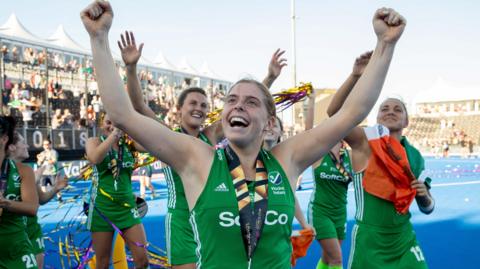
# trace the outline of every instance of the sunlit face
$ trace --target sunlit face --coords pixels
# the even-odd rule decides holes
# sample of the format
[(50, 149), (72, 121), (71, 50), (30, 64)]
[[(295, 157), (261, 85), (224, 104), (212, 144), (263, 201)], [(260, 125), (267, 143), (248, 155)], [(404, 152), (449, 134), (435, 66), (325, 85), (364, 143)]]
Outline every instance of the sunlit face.
[(183, 104), (180, 108), (181, 118), (182, 125), (186, 125), (192, 128), (200, 128), (206, 119), (206, 115), (208, 111), (208, 106), (207, 97), (201, 93), (195, 92), (190, 92), (186, 97)]
[(101, 129), (103, 133), (103, 134), (108, 136), (114, 129), (114, 127), (113, 123), (110, 119), (108, 115), (105, 115), (103, 119)]
[(271, 130), (274, 124), (274, 117), (270, 117), (267, 112), (265, 101), (265, 97), (255, 84), (251, 83), (239, 83), (231, 89), (225, 100), (225, 104), (222, 114), (222, 125), (224, 132), (226, 138), (233, 144), (241, 147), (245, 147), (255, 141), (262, 141), (267, 131)]
[(380, 105), (379, 110), (377, 116), (377, 122), (385, 126), (392, 132), (397, 132), (402, 130), (407, 127), (408, 123), (407, 113), (404, 106), (400, 100), (394, 99), (387, 99)]
[(9, 146), (9, 155), (12, 159), (21, 160), (23, 161), (29, 157), (28, 149), (28, 145), (26, 143), (25, 139), (19, 133), (18, 135), (18, 139), (16, 143), (14, 144)]
[(269, 131), (266, 134), (264, 140), (268, 143), (277, 143), (282, 135), (283, 135), (283, 131), (281, 129), (281, 125), (278, 118), (275, 118), (275, 122), (273, 128)]

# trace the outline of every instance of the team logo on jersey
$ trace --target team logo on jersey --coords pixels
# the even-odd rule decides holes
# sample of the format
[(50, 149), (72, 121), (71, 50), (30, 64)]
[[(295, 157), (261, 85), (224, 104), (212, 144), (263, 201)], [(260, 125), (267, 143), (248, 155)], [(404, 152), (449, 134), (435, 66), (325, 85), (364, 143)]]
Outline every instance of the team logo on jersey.
[(282, 182), (282, 178), (281, 174), (277, 171), (273, 171), (268, 173), (268, 179), (272, 184), (276, 185), (280, 185)]

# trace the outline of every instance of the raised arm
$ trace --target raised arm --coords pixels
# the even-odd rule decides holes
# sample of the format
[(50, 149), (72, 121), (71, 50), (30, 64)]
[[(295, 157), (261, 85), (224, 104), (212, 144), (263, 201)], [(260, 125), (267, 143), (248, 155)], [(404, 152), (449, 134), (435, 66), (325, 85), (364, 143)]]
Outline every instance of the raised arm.
[(134, 34), (133, 36), (133, 32), (125, 31), (125, 35), (121, 34), (121, 41), (117, 41), (117, 43), (121, 52), (122, 58), (125, 64), (127, 72), (127, 91), (133, 106), (135, 110), (139, 112), (139, 113), (156, 120), (156, 116), (153, 110), (145, 103), (144, 98), (142, 92), (141, 85), (137, 75), (137, 63), (141, 56), (144, 44), (142, 42), (137, 49)]
[[(337, 91), (330, 103), (327, 109), (327, 114), (331, 117), (340, 109), (355, 85), (362, 75), (371, 58), (373, 52), (369, 51), (356, 58), (352, 72), (346, 80)], [(368, 141), (362, 128), (360, 127), (355, 127), (344, 139), (352, 149), (353, 155), (354, 170), (359, 171), (365, 167), (366, 163), (363, 162), (369, 158), (362, 158), (369, 154), (369, 150)]]
[(36, 216), (39, 204), (35, 184), (35, 178), (33, 170), (30, 166), (20, 163), (16, 163), (21, 180), (21, 201), (15, 201), (6, 199), (0, 194), (0, 207), (14, 213), (27, 216)]
[(355, 59), (355, 61), (352, 72), (345, 81), (340, 87), (335, 94), (332, 99), (327, 109), (327, 113), (329, 117), (335, 114), (342, 106), (347, 97), (363, 73), (374, 51), (369, 51), (364, 53)]
[(374, 28), (378, 39), (376, 48), (364, 73), (354, 87), (352, 91), (348, 96), (344, 104), (337, 113), (323, 122), (317, 127), (290, 138), (273, 149), (273, 152), (289, 171), (287, 171), (289, 177), (292, 181), (293, 186), (299, 174), (326, 153), (340, 140), (344, 138), (356, 126), (367, 116), (378, 98), (382, 88), (393, 54), (395, 46), (403, 31), (405, 26), (405, 19), (392, 9), (381, 8), (375, 13), (373, 21)]
[[(135, 111), (126, 93), (123, 89), (123, 84), (115, 67), (109, 46), (108, 34), (113, 18), (113, 11), (109, 2), (105, 1), (95, 1), (81, 12), (81, 18), (86, 29), (90, 36), (94, 66), (96, 70), (96, 77), (101, 97), (106, 111), (113, 123), (128, 134), (136, 141), (145, 147), (147, 151), (174, 168), (181, 175), (184, 168), (194, 170), (199, 166), (209, 166), (213, 157), (213, 152), (206, 144), (195, 138), (172, 131), (156, 121)], [(191, 151), (192, 147), (196, 151)]]
[(284, 50), (278, 49), (277, 49), (272, 56), (268, 68), (268, 73), (266, 77), (264, 79), (262, 83), (268, 88), (270, 88), (275, 80), (277, 79), (280, 74), (282, 69), (286, 66), (287, 66), (287, 59), (285, 58), (281, 58), (281, 57), (285, 52)]
[(123, 134), (124, 133), (120, 130), (116, 128), (107, 136), (107, 138), (103, 141), (96, 137), (88, 139), (86, 143), (86, 156), (89, 162), (93, 164), (97, 164), (101, 163), (111, 149), (113, 145), (119, 141)]

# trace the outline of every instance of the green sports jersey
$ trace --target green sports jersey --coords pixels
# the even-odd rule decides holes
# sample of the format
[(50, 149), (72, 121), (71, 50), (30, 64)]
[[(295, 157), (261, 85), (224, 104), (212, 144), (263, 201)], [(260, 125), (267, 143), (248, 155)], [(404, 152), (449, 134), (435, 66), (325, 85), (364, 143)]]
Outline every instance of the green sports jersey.
[[(118, 161), (120, 153), (112, 149), (102, 161), (101, 163), (96, 165), (99, 177), (98, 188), (100, 188), (110, 195), (115, 199), (116, 198), (122, 199), (126, 197), (133, 197), (132, 191), (131, 178), (135, 161), (132, 153), (124, 142), (118, 149), (122, 151), (122, 164), (118, 163), (117, 166), (120, 171), (119, 176), (115, 179), (112, 172), (112, 166), (111, 161), (114, 157)], [(101, 137), (102, 143), (106, 138)]]
[(365, 191), (362, 184), (364, 172), (354, 174), (354, 182), (356, 205), (356, 213), (355, 217), (358, 224), (366, 224), (384, 231), (399, 231), (409, 228), (409, 220), (411, 216), (410, 211), (406, 214), (399, 214), (396, 210), (392, 202), (379, 198), (370, 194)]
[(26, 230), (28, 238), (32, 246), (32, 251), (34, 255), (38, 254), (43, 253), (45, 252), (45, 248), (42, 229), (40, 223), (39, 225), (37, 216), (33, 217), (26, 217), (27, 221), (26, 222)]
[[(168, 209), (172, 209), (189, 210), (188, 203), (185, 195), (185, 191), (180, 176), (169, 166), (163, 168), (165, 177), (168, 190), (168, 200), (167, 205)], [(200, 132), (198, 138), (212, 147), (213, 145), (203, 132)], [(177, 129), (176, 132), (182, 132), (182, 129)]]
[(40, 233), (41, 231), (41, 227), (39, 223), (38, 222), (38, 217), (36, 216), (32, 217), (26, 217), (26, 230), (29, 237), (30, 239), (30, 235), (37, 234), (40, 229)]
[[(310, 201), (310, 206), (313, 206), (317, 212), (328, 215), (346, 215), (347, 193), (348, 185), (350, 181), (350, 177), (346, 176), (339, 172), (329, 153), (324, 157), (320, 165), (313, 169), (313, 173), (315, 182)], [(352, 171), (350, 159), (348, 151), (344, 151), (343, 160), (343, 166), (348, 172), (348, 174), (352, 175)]]
[[(135, 197), (132, 191), (131, 178), (135, 161), (132, 153), (127, 145), (121, 141), (118, 152), (112, 149), (100, 163), (94, 166), (94, 173), (91, 190), (90, 205), (94, 205), (108, 220), (114, 223), (120, 229), (125, 229), (141, 222), (135, 202)], [(99, 232), (114, 231), (112, 226), (100, 216), (98, 212), (91, 207), (88, 214), (87, 228), (92, 232)], [(120, 169), (117, 178), (113, 175)], [(102, 135), (101, 140), (106, 140)]]
[(284, 171), (280, 165), (270, 152), (262, 151), (262, 159), (268, 174), (268, 203), (265, 221), (261, 237), (251, 260), (248, 260), (241, 234), (237, 197), (226, 158), (224, 148), (216, 151), (207, 182), (191, 213), (190, 219), (197, 244), (197, 268), (227, 268), (231, 269), (262, 268), (274, 269), (279, 268), (291, 268), (290, 259), (292, 249), (290, 238), (295, 207), (294, 195)]
[[(6, 209), (3, 209), (3, 213), (0, 217), (0, 241), (8, 241), (7, 237), (8, 238), (17, 238), (14, 236), (19, 236), (21, 237), (26, 236), (25, 229), (26, 221), (26, 217), (22, 215), (16, 213), (10, 212)], [(10, 200), (17, 201), (21, 201), (21, 179), (16, 165), (13, 160), (7, 160), (9, 165), (7, 181), (7, 187), (3, 195), (5, 199)]]

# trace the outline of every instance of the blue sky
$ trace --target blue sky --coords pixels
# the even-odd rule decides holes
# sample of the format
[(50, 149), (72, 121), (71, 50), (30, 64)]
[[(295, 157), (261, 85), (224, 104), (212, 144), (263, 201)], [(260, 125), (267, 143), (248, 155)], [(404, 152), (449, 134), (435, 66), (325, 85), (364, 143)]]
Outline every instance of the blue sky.
[[(397, 47), (383, 92), (400, 94), (408, 101), (416, 94), (430, 88), (440, 76), (450, 85), (460, 88), (475, 88), (480, 90), (480, 19), (480, 1), (470, 0), (457, 1), (433, 0), (372, 1), (358, 0), (335, 1), (311, 0), (296, 0), (297, 28), (297, 81), (312, 81), (315, 87), (338, 87), (349, 73), (354, 59), (359, 54), (374, 47), (375, 37), (371, 24), (371, 17), (376, 9), (383, 6), (394, 8), (407, 18), (408, 22), (406, 30)], [(174, 1), (154, 0), (126, 1), (112, 0), (115, 16), (110, 37), (112, 48), (117, 50), (115, 41), (123, 29), (135, 31), (138, 40), (145, 42), (144, 56), (153, 60), (160, 49), (173, 64), (178, 64), (184, 55), (197, 70), (206, 60), (212, 69), (226, 79), (234, 81), (245, 76), (252, 76), (261, 80), (266, 73), (268, 62), (273, 51), (279, 47), (287, 50), (287, 56), (291, 60), (290, 0), (239, 1), (213, 0), (208, 1), (178, 0)], [(79, 18), (79, 11), (91, 1), (82, 0), (72, 1), (48, 0), (44, 1), (4, 0), (0, 12), (0, 24), (4, 23), (13, 11), (31, 32), (40, 37), (49, 37), (59, 24), (63, 24), (68, 33), (81, 44), (88, 48), (88, 37)], [(275, 90), (291, 86), (292, 61), (274, 86)]]

